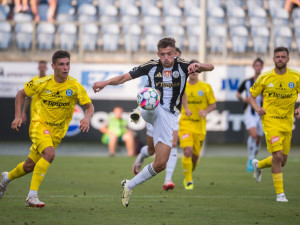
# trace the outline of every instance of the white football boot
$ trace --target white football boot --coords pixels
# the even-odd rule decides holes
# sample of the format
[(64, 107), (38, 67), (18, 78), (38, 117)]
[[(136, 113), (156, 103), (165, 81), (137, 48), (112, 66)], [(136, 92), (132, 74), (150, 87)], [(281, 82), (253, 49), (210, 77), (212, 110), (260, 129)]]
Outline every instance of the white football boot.
[(125, 206), (125, 208), (129, 206), (129, 202), (131, 194), (132, 194), (132, 190), (130, 190), (127, 188), (127, 184), (129, 180), (123, 180), (121, 183), (121, 184), (123, 188), (123, 192), (121, 202), (123, 206), (124, 208)]
[(0, 199), (1, 199), (5, 192), (7, 187), (8, 183), (5, 182), (5, 176), (8, 175), (8, 172), (2, 172), (1, 176), (0, 189)]
[(45, 203), (40, 201), (41, 200), (39, 200), (37, 195), (34, 195), (30, 196), (30, 197), (26, 199), (25, 206), (30, 207), (42, 208), (45, 207)]
[(279, 193), (281, 194), (277, 194), (276, 199), (277, 202), (288, 202), (288, 199), (286, 197), (284, 193)]
[(253, 159), (252, 161), (252, 165), (254, 169), (254, 176), (253, 176), (257, 183), (261, 182), (262, 170), (257, 167), (258, 160), (257, 159)]

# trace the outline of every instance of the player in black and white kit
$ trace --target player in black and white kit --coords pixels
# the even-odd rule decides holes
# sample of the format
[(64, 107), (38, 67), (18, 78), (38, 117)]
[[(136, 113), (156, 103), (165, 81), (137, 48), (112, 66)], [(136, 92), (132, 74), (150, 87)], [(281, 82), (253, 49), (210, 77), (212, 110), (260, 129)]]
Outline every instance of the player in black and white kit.
[[(260, 75), (263, 68), (263, 61), (258, 57), (253, 63), (253, 68), (255, 72), (255, 75), (249, 79), (244, 80), (238, 89), (236, 94), (237, 98), (245, 103), (244, 120), (245, 127), (248, 131), (249, 135), (247, 142), (248, 155), (248, 159), (246, 167), (246, 172), (253, 172), (253, 167), (251, 162), (255, 157), (261, 145), (261, 139), (263, 135), (263, 130), (260, 116), (258, 115), (248, 102), (250, 94), (250, 89), (256, 80), (259, 75)], [(261, 95), (256, 98), (257, 105), (262, 106), (262, 97)], [(242, 96), (242, 94), (245, 90), (245, 97)]]
[(159, 91), (161, 97), (160, 100), (160, 104), (153, 110), (142, 110), (144, 109), (135, 110), (135, 115), (139, 115), (141, 114), (144, 120), (153, 125), (153, 137), (155, 149), (155, 158), (154, 162), (147, 165), (134, 177), (130, 180), (122, 180), (123, 193), (121, 202), (124, 207), (128, 207), (131, 194), (133, 188), (151, 178), (165, 169), (169, 157), (173, 139), (173, 131), (177, 121), (177, 116), (180, 112), (181, 104), (181, 99), (185, 89), (186, 82), (188, 75), (193, 72), (210, 71), (214, 69), (214, 66), (210, 64), (194, 63), (190, 63), (180, 58), (175, 58), (175, 40), (172, 38), (163, 38), (158, 43), (158, 54), (159, 60), (151, 60), (140, 66), (133, 68), (130, 72), (108, 80), (104, 81), (95, 82), (93, 86), (94, 92), (98, 92), (108, 85), (118, 85), (141, 76), (146, 75), (148, 76), (148, 86), (154, 88)]

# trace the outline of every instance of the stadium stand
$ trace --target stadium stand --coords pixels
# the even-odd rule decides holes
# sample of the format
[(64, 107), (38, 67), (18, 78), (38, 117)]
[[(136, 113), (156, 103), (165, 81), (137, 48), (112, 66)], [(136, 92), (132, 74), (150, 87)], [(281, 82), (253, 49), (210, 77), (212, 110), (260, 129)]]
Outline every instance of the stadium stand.
[[(11, 25), (11, 29), (1, 30), (1, 35), (7, 35), (11, 38), (5, 43), (1, 40), (1, 49), (8, 48), (15, 51), (25, 50), (40, 51), (38, 50), (63, 48), (74, 52), (73, 54), (79, 53), (79, 49), (93, 54), (101, 60), (102, 52), (105, 59), (105, 52), (115, 52), (123, 55), (126, 59), (128, 50), (142, 55), (136, 58), (142, 61), (156, 51), (156, 41), (165, 36), (172, 36), (176, 38), (178, 46), (184, 51), (185, 55), (191, 58), (197, 57), (199, 40), (200, 36), (206, 38), (207, 56), (213, 58), (226, 55), (227, 59), (234, 58), (236, 53), (240, 58), (251, 59), (257, 54), (265, 55), (270, 53), (274, 47), (283, 44), (289, 47), (291, 54), (300, 54), (300, 40), (299, 36), (300, 24), (300, 9), (294, 9), (290, 15), (284, 8), (285, 0), (206, 0), (206, 14), (207, 34), (202, 34), (200, 29), (201, 9), (200, 0), (62, 0), (58, 0), (54, 24), (49, 31), (51, 39), (45, 44), (44, 29), (41, 29), (43, 20), (47, 20), (46, 15), (47, 7), (39, 9), (41, 22), (35, 24), (31, 12), (23, 13), (15, 13), (6, 5), (0, 5), (0, 21), (5, 21)], [(0, 58), (4, 56), (0, 50)]]
[(37, 30), (36, 28), (37, 34), (37, 42), (38, 48), (42, 49), (43, 50), (49, 50), (53, 48), (54, 47), (55, 35), (55, 27), (53, 23), (46, 22), (42, 22), (37, 25)]
[(0, 48), (1, 50), (8, 49), (10, 45), (12, 37), (11, 32), (11, 26), (9, 22), (3, 21), (5, 22), (0, 22)]

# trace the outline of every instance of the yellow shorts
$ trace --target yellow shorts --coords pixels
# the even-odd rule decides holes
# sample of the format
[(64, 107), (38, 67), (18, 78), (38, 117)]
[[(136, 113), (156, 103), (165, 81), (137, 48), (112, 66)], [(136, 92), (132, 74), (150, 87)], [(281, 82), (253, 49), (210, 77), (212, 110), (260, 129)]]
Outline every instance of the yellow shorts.
[(52, 147), (57, 148), (57, 147), (61, 141), (61, 138), (53, 137), (51, 133), (47, 127), (43, 124), (39, 122), (31, 122), (29, 130), (29, 134), (32, 142), (32, 145), (30, 149), (31, 151), (28, 157), (32, 159), (35, 163), (40, 159), (42, 151), (47, 147)]
[(205, 139), (205, 135), (203, 134), (201, 134), (193, 133), (187, 130), (183, 130), (179, 129), (179, 135), (180, 143), (180, 147), (183, 149), (187, 147), (193, 147), (193, 153), (191, 154), (199, 156), (202, 148), (203, 143)]
[(288, 132), (272, 131), (267, 131), (269, 132), (265, 132), (264, 131), (267, 145), (267, 148), (270, 153), (278, 151), (283, 150), (283, 154), (288, 155), (290, 150), (292, 134), (292, 132)]

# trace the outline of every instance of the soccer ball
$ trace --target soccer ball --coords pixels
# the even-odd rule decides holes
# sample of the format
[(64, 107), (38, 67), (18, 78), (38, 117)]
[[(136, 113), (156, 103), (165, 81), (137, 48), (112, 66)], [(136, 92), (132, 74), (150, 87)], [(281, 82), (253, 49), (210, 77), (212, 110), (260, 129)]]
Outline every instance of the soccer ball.
[(159, 103), (160, 99), (160, 97), (158, 93), (155, 89), (149, 88), (144, 88), (143, 90), (138, 93), (137, 98), (137, 104), (142, 108), (146, 110), (151, 110), (155, 108), (156, 108)]

